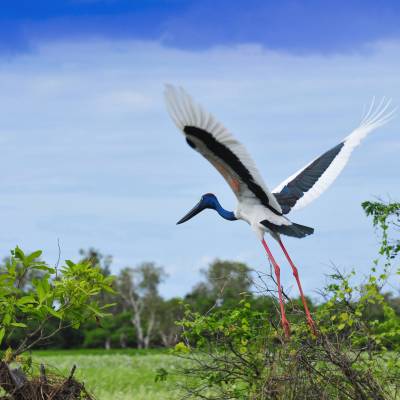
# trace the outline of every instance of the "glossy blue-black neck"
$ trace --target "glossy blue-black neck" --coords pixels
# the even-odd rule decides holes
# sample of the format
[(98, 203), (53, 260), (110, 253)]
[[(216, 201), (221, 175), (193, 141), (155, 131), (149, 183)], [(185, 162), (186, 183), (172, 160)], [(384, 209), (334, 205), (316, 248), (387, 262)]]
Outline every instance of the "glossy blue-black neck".
[(231, 221), (238, 220), (235, 216), (234, 212), (226, 210), (222, 207), (217, 198), (214, 194), (208, 193), (204, 195), (203, 195), (200, 203), (205, 207), (203, 208), (208, 208), (216, 210), (221, 217), (227, 220)]

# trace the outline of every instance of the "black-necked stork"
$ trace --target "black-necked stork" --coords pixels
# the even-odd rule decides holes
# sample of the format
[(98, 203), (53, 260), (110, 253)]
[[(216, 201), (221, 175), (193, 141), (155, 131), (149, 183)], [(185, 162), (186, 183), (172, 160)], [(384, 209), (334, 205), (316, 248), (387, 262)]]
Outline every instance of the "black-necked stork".
[(165, 97), (168, 110), (177, 127), (184, 133), (187, 143), (205, 157), (222, 175), (230, 186), (239, 201), (235, 212), (225, 210), (213, 193), (204, 194), (198, 204), (177, 223), (180, 224), (187, 221), (205, 209), (213, 209), (223, 218), (230, 221), (243, 220), (250, 225), (265, 249), (276, 274), (281, 315), (281, 322), (286, 336), (291, 335), (283, 304), (280, 276), (280, 269), (264, 239), (264, 235), (267, 231), (279, 244), (291, 267), (298, 286), (309, 326), (315, 335), (316, 328), (305, 300), (297, 269), (290, 257), (281, 239), (281, 235), (303, 238), (313, 233), (314, 229), (290, 221), (285, 215), (291, 211), (306, 206), (322, 194), (333, 182), (347, 163), (353, 150), (367, 134), (386, 123), (393, 115), (395, 110), (388, 111), (390, 102), (383, 101), (375, 107), (374, 101), (359, 126), (339, 144), (312, 161), (280, 184), (271, 193), (265, 184), (248, 152), (213, 115), (207, 112), (182, 89), (166, 84)]

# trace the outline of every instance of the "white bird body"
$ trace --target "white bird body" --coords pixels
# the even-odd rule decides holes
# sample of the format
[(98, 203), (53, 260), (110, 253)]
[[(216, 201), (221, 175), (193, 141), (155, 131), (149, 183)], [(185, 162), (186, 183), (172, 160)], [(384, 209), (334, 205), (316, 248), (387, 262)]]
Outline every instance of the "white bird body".
[(177, 223), (185, 222), (206, 208), (213, 208), (225, 219), (233, 221), (238, 219), (246, 221), (261, 241), (274, 268), (277, 279), (278, 291), (283, 328), (287, 337), (290, 333), (289, 324), (285, 315), (280, 280), (280, 269), (264, 239), (264, 235), (267, 231), (280, 245), (291, 267), (297, 282), (309, 325), (313, 333), (317, 334), (316, 327), (309, 312), (296, 268), (280, 238), (280, 234), (301, 238), (313, 233), (314, 229), (294, 223), (284, 216), (292, 210), (299, 209), (309, 204), (323, 193), (334, 181), (347, 163), (352, 152), (368, 134), (391, 119), (395, 110), (387, 112), (390, 103), (383, 100), (376, 108), (374, 101), (358, 127), (340, 143), (317, 158), (278, 185), (272, 192), (268, 189), (249, 154), (246, 150), (213, 115), (207, 112), (190, 97), (183, 89), (166, 85), (165, 97), (168, 110), (174, 122), (183, 133), (189, 145), (204, 156), (222, 175), (236, 195), (238, 203), (235, 213), (223, 209), (214, 194), (203, 195), (199, 203)]
[(260, 223), (260, 221), (268, 220), (269, 221), (276, 225), (283, 225), (288, 226), (292, 224), (290, 220), (284, 216), (280, 216), (275, 214), (257, 201), (249, 198), (238, 202), (237, 207), (234, 213), (237, 219), (245, 221), (249, 224), (256, 235), (258, 239), (262, 240), (266, 232), (270, 233), (275, 239), (278, 235), (273, 231)]

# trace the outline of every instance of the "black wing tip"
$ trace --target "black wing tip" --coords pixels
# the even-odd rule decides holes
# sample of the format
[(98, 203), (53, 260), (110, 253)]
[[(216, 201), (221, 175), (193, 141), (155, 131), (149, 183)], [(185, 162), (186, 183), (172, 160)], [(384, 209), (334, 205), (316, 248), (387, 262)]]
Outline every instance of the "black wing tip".
[(345, 142), (344, 140), (316, 159), (302, 170), (289, 182), (283, 187), (279, 193), (273, 193), (278, 202), (283, 210), (283, 214), (288, 214), (292, 208), (296, 205), (297, 201), (303, 197), (308, 191), (314, 187), (314, 186), (323, 175), (343, 149)]

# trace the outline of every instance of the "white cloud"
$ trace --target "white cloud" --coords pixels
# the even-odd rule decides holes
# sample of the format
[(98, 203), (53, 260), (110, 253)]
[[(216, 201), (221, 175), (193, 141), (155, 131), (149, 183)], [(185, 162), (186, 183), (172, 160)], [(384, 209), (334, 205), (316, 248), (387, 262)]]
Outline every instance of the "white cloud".
[[(216, 192), (228, 209), (236, 203), (225, 183), (209, 165), (187, 147), (166, 113), (162, 97), (163, 83), (170, 82), (183, 85), (246, 144), (271, 187), (315, 156), (341, 140), (359, 121), (364, 106), (375, 95), (392, 97), (395, 104), (400, 105), (400, 42), (374, 43), (366, 52), (325, 57), (318, 55), (304, 56), (268, 51), (257, 45), (241, 46), (194, 52), (165, 48), (154, 42), (111, 41), (37, 43), (36, 52), (0, 60), (0, 144), (2, 151), (0, 162), (0, 208), (2, 255), (17, 242), (26, 249), (44, 248), (51, 259), (57, 259), (57, 237), (61, 239), (64, 258), (75, 258), (79, 247), (94, 246), (116, 257), (116, 268), (145, 260), (154, 260), (170, 269), (170, 277), (165, 289), (166, 295), (183, 294), (199, 279), (198, 268), (209, 259), (220, 258), (243, 259), (257, 269), (267, 265), (263, 252), (250, 231), (243, 223), (229, 223), (208, 212), (187, 224), (177, 227), (174, 222), (205, 192)], [(359, 206), (360, 202), (374, 195), (390, 193), (393, 198), (400, 196), (398, 181), (399, 162), (393, 149), (398, 149), (400, 124), (398, 119), (370, 137), (356, 153), (342, 177), (320, 200), (302, 212), (293, 215), (293, 219), (316, 228), (315, 236), (302, 241), (289, 240), (289, 248), (299, 265), (306, 289), (311, 290), (323, 283), (326, 264), (331, 259), (340, 265), (356, 265), (365, 269), (373, 256), (377, 241)], [(286, 286), (294, 283), (288, 266), (281, 258)]]
[(153, 104), (152, 99), (144, 94), (133, 91), (125, 90), (118, 91), (113, 91), (106, 93), (95, 100), (93, 105), (96, 110), (105, 113), (115, 114), (116, 113), (130, 113), (134, 110), (141, 110), (145, 111), (149, 110), (153, 108)]

